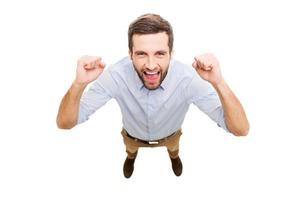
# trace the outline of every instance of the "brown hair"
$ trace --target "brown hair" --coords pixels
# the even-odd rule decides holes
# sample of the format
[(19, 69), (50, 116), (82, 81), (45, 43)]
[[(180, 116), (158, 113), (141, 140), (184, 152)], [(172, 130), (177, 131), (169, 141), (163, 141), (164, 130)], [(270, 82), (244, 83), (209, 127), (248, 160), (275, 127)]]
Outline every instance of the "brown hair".
[(172, 27), (168, 21), (164, 19), (159, 15), (155, 14), (144, 14), (131, 23), (128, 30), (128, 44), (130, 52), (132, 52), (133, 44), (132, 38), (134, 34), (152, 34), (156, 33), (165, 32), (168, 36), (168, 41), (169, 51), (171, 54), (173, 47), (173, 39), (174, 41)]

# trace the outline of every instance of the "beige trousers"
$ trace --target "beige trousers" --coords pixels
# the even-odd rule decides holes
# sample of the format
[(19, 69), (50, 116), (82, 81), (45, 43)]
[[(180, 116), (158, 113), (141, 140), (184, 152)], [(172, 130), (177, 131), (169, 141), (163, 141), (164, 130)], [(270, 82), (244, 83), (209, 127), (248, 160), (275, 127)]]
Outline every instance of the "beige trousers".
[(128, 155), (129, 156), (127, 157), (132, 159), (136, 157), (138, 152), (138, 149), (141, 147), (159, 147), (164, 146), (167, 148), (169, 155), (171, 158), (175, 158), (178, 157), (179, 149), (179, 143), (180, 137), (182, 134), (182, 133), (181, 129), (177, 130), (174, 134), (166, 138), (159, 140), (159, 143), (157, 144), (150, 144), (144, 143), (138, 140), (132, 138), (128, 136), (125, 130), (126, 129), (122, 129), (121, 134), (122, 134), (124, 143), (126, 147), (126, 151)]

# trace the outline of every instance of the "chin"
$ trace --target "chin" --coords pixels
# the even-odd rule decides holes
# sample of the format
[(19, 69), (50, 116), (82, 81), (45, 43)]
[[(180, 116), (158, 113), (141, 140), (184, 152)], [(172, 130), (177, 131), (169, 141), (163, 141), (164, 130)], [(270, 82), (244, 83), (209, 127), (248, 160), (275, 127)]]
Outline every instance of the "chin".
[(151, 85), (151, 86), (144, 84), (145, 87), (149, 90), (155, 90), (159, 88), (160, 84), (156, 85)]

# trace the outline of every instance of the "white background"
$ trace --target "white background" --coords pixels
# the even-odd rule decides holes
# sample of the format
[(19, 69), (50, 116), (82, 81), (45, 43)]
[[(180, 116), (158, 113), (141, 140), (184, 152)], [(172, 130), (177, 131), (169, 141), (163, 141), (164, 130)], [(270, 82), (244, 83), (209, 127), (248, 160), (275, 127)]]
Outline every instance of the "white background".
[[(300, 171), (299, 159), (300, 141), (298, 122), (299, 112), (299, 69), (300, 32), (299, 28), (300, 8), (296, 0), (272, 1), (212, 1), (149, 1), (145, 0), (127, 1), (32, 1), (10, 1), (0, 2), (0, 93), (0, 199), (73, 199), (187, 199), (299, 199)], [(187, 64), (192, 63), (195, 55), (208, 52), (214, 53), (220, 61), (223, 75), (244, 106), (251, 124), (251, 130), (249, 136), (242, 138), (235, 137), (219, 128), (194, 106), (191, 106), (184, 122), (180, 153), (184, 167), (183, 175), (178, 178), (173, 174), (166, 150), (162, 148), (141, 149), (137, 159), (133, 176), (129, 179), (124, 179), (122, 171), (123, 163), (126, 156), (120, 133), (122, 125), (120, 109), (113, 99), (93, 115), (89, 121), (71, 130), (60, 130), (56, 128), (55, 119), (60, 101), (74, 79), (77, 59), (83, 55), (100, 55), (108, 65), (127, 55), (127, 30), (129, 23), (142, 14), (150, 12), (158, 13), (173, 24), (175, 39), (175, 58)]]

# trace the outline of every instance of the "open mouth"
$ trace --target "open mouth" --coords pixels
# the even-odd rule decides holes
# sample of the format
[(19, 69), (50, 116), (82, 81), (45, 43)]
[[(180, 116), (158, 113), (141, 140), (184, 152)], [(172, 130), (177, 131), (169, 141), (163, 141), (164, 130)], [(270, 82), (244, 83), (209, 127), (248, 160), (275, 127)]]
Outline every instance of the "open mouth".
[(152, 83), (156, 82), (159, 78), (160, 77), (160, 73), (159, 71), (153, 72), (149, 72), (145, 71), (143, 72), (144, 78), (147, 82)]

